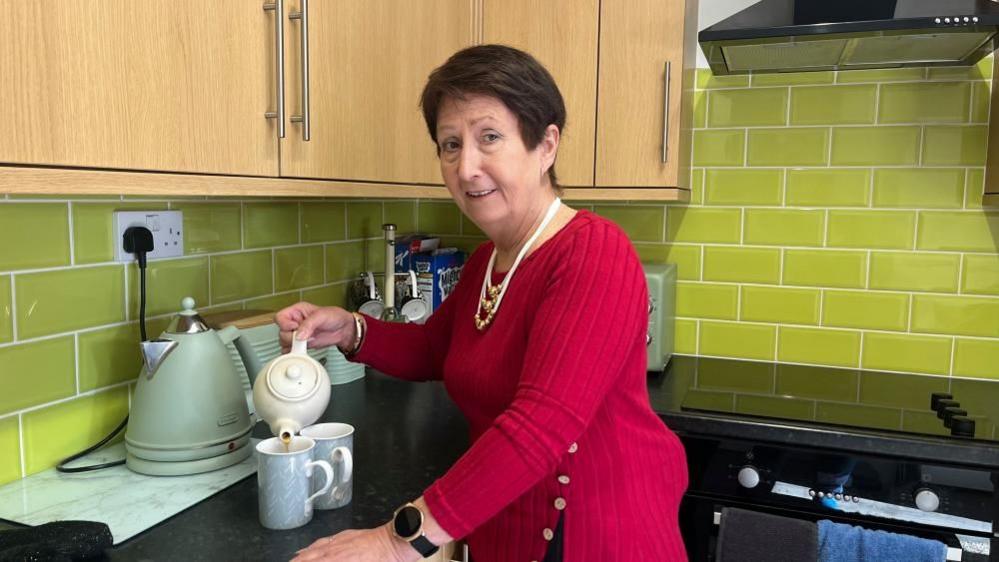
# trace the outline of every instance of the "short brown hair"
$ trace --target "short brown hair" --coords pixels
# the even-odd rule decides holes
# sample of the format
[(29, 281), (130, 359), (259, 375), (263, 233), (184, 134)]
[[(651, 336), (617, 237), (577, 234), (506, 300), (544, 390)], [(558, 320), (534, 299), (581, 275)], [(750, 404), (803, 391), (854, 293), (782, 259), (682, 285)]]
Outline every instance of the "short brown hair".
[[(441, 104), (447, 99), (463, 99), (472, 93), (497, 98), (517, 117), (522, 140), (529, 150), (534, 150), (544, 138), (546, 128), (551, 124), (556, 125), (561, 133), (565, 127), (566, 111), (562, 96), (552, 76), (536, 59), (526, 52), (504, 45), (489, 44), (470, 47), (457, 52), (430, 74), (421, 96), (421, 107), (432, 141), (437, 145), (437, 119)], [(559, 192), (554, 163), (547, 171), (553, 188)]]

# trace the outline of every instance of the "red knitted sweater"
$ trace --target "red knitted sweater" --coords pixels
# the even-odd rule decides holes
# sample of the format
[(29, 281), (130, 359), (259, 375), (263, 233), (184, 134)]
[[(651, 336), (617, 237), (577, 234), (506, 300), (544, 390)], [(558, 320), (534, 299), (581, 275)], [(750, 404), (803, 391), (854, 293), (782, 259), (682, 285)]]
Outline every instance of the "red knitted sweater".
[(564, 559), (569, 562), (670, 561), (686, 559), (676, 515), (687, 480), (684, 452), (680, 443), (651, 409), (646, 386), (647, 288), (639, 260), (625, 234), (612, 222), (582, 210), (566, 226), (520, 263), (493, 322), (483, 333), (476, 330), (473, 320), (492, 243), (482, 244), (469, 259), (454, 291), (424, 325), (383, 323), (370, 318), (364, 344), (355, 359), (406, 380), (443, 379), (448, 392), (470, 422), (472, 446), (446, 473), (425, 491), (424, 498), (439, 524), (455, 538), (467, 537), (475, 562), (542, 560), (560, 514), (564, 514)]

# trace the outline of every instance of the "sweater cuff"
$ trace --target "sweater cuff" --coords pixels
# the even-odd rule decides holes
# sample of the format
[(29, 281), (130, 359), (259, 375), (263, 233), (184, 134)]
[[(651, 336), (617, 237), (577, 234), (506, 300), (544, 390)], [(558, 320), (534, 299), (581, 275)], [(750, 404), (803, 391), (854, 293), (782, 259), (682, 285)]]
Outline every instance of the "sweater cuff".
[(366, 329), (365, 330), (364, 338), (361, 343), (360, 347), (354, 354), (346, 358), (352, 362), (368, 364), (374, 354), (373, 350), (381, 348), (381, 340), (385, 338), (385, 331), (381, 321), (367, 315), (361, 314), (364, 319)]
[(463, 522), (446, 501), (439, 488), (439, 480), (425, 490), (423, 497), (434, 518), (441, 527), (451, 536), (453, 540), (458, 540), (464, 538), (473, 531)]

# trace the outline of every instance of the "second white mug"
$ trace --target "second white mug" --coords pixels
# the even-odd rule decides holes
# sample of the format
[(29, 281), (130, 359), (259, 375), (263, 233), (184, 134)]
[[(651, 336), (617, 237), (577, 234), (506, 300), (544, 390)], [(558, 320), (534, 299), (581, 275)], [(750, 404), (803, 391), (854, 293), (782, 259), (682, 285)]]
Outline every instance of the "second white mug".
[[(335, 509), (348, 505), (352, 499), (353, 467), (353, 441), (354, 427), (348, 424), (331, 422), (312, 425), (301, 430), (301, 435), (316, 441), (313, 459), (327, 461), (332, 467), (334, 472), (333, 485), (328, 492), (318, 496), (313, 505), (317, 509)], [(318, 474), (313, 476), (312, 487), (313, 492), (320, 490), (324, 482)]]

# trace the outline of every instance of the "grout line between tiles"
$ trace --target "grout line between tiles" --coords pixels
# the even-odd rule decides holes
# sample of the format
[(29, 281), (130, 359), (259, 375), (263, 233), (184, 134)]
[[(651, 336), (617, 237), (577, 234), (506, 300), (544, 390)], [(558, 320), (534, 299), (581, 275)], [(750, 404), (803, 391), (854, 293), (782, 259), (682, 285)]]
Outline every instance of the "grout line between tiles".
[(73, 334), (74, 350), (74, 369), (75, 391), (76, 396), (80, 394), (80, 372), (79, 349), (79, 334), (75, 333)]
[(910, 292), (908, 302), (908, 316), (907, 320), (906, 333), (912, 333), (912, 323), (913, 317), (914, 299), (915, 295)]
[(11, 305), (12, 332), (12, 339), (11, 344), (18, 343), (18, 325), (17, 302), (16, 294), (15, 277), (13, 273), (9, 273), (10, 283), (11, 300), (10, 307)]
[[(744, 133), (744, 142), (743, 159), (741, 167), (748, 167), (748, 159), (749, 137), (749, 127), (743, 129)], [(702, 202), (706, 199), (706, 194), (702, 194)]]
[(864, 290), (870, 290), (870, 275), (873, 252), (872, 250), (868, 250), (866, 255), (865, 272)]
[(868, 202), (867, 205), (868, 208), (873, 208), (874, 191), (876, 170), (873, 167), (869, 169), (869, 183), (867, 197)]
[(954, 367), (956, 351), (956, 346), (957, 338), (956, 336), (952, 338), (950, 353), (948, 375), (953, 376), (954, 374)]
[(23, 414), (17, 414), (18, 424), (19, 454), (21, 478), (27, 477), (26, 470), (26, 465), (24, 441), (24, 431)]
[(919, 128), (920, 132), (918, 141), (917, 154), (917, 167), (922, 167), (923, 163), (923, 152), (925, 135), (926, 127), (921, 124)]
[(819, 301), (818, 322), (817, 326), (824, 327), (824, 303), (826, 295), (827, 289), (819, 289)]
[(914, 214), (913, 238), (911, 250), (916, 251), (918, 248), (918, 242), (919, 224), (922, 213), (920, 211), (916, 211)]
[(958, 269), (957, 290), (956, 294), (961, 295), (963, 294), (963, 277), (965, 262), (965, 254), (963, 253), (959, 256)]

